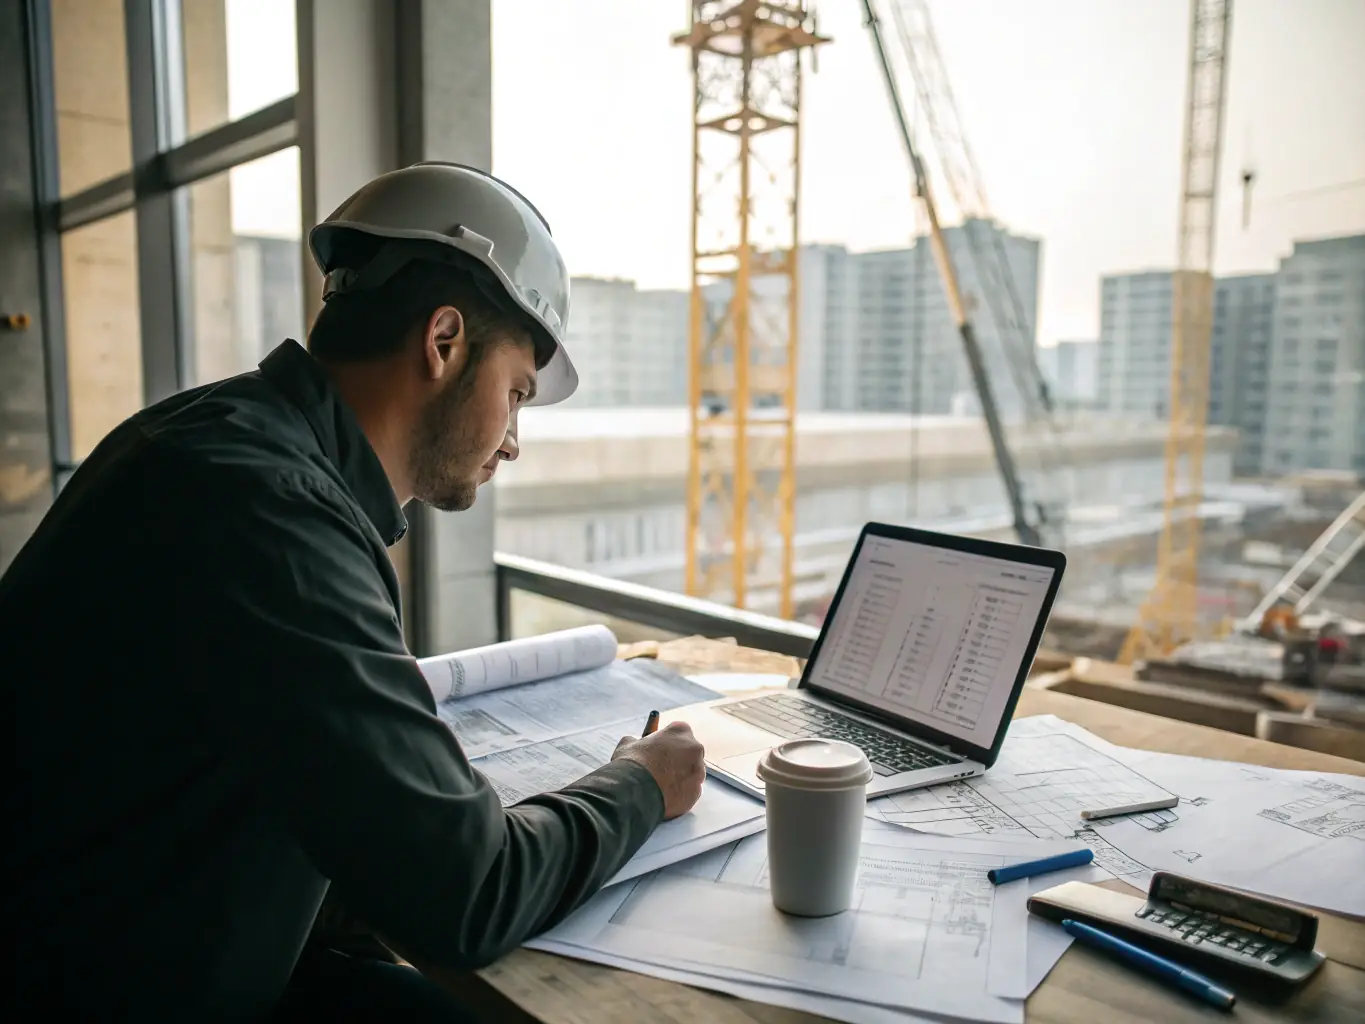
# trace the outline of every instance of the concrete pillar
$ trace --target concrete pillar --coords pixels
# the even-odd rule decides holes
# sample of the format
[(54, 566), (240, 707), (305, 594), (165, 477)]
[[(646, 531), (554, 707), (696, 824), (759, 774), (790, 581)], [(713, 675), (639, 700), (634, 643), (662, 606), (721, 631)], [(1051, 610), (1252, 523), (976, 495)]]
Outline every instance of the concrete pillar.
[[(492, 170), (492, 133), (491, 13), (489, 0), (406, 0), (399, 5), (400, 93), (404, 105), (400, 141), (402, 163), (442, 159)], [(495, 491), (485, 485), (472, 508), (460, 514), (441, 513), (416, 505), (412, 506), (413, 551), (424, 567), (424, 644), (430, 654), (491, 642), (496, 639), (496, 589), (494, 561)]]
[[(303, 229), (305, 233), (363, 183), (382, 172), (423, 159), (457, 160), (487, 169), (491, 163), (491, 20), (489, 0), (298, 0), (299, 117)], [(486, 488), (472, 511), (452, 515), (435, 513), (416, 505), (409, 505), (410, 537), (392, 552), (405, 588), (405, 616), (411, 648), (419, 655), (488, 643), (496, 639), (496, 595), (493, 566), (493, 492)], [(306, 322), (311, 324), (319, 307), (320, 279), (310, 258), (303, 254)]]
[(0, 323), (0, 575), (4, 572), (39, 522), (53, 498), (43, 336), (48, 327), (42, 314), (39, 245), (36, 228), (35, 197), (28, 102), (28, 65), (20, 4), (0, 4), (0, 160), (0, 281), (0, 318), (26, 316), (28, 325)]

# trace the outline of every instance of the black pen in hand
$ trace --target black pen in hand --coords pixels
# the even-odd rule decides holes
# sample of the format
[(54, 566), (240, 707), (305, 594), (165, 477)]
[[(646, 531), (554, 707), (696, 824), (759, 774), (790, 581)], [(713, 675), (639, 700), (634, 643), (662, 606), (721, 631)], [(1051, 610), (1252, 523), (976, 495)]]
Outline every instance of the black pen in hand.
[(652, 710), (649, 714), (641, 736), (642, 738), (650, 736), (657, 731), (660, 714), (658, 710)]

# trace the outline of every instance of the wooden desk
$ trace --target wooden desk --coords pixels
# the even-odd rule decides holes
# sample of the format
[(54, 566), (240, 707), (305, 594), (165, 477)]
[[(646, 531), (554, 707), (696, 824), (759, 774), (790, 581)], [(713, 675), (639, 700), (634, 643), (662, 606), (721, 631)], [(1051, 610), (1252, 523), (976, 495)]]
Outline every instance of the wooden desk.
[[(1365, 1019), (1365, 923), (1323, 914), (1319, 946), (1332, 958), (1309, 984), (1278, 1006), (1256, 1001), (1243, 993), (1232, 1016), (1209, 1008), (1080, 946), (1073, 945), (1027, 1002), (1028, 1024), (1170, 1024), (1206, 1020), (1322, 1022), (1336, 1024)], [(459, 994), (493, 1020), (575, 1024), (623, 1024), (641, 1022), (744, 1024), (803, 1024), (824, 1018), (733, 998), (624, 971), (520, 949), (473, 978), (448, 979)], [(1080, 725), (1109, 740), (1127, 746), (1286, 768), (1340, 772), (1365, 776), (1365, 764), (1240, 736), (1043, 690), (1025, 690), (1015, 717), (1052, 714)], [(687, 640), (692, 649), (662, 644), (661, 658), (688, 670), (703, 663), (711, 671), (724, 671), (723, 644)], [(764, 669), (759, 653), (730, 648), (748, 671), (788, 671), (775, 663)]]

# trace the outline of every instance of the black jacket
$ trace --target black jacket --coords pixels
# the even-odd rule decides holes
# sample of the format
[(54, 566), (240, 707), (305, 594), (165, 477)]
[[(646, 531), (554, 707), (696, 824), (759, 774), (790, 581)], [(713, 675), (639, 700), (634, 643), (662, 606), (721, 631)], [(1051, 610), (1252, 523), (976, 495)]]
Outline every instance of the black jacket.
[(178, 395), (131, 418), (111, 433), (80, 468), (0, 582), (0, 649), (19, 740), (12, 836), (21, 1000), (41, 1000), (46, 1009), (100, 1006), (105, 1018), (253, 1019), (268, 1013), (287, 980), (330, 882), (347, 909), (407, 952), (450, 966), (481, 966), (567, 914), (617, 871), (662, 819), (663, 797), (650, 775), (635, 763), (615, 761), (571, 787), (506, 810), (434, 712), (433, 699), (402, 639), (398, 581), (386, 551), (407, 527), (376, 455), (313, 358), (287, 341), (250, 374)]

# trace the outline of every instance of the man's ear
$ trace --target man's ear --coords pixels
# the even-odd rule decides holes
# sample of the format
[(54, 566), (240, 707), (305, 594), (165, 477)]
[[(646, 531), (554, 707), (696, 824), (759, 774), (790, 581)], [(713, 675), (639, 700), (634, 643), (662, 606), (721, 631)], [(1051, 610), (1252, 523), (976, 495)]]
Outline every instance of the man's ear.
[(440, 379), (453, 372), (458, 374), (467, 359), (467, 338), (463, 315), (454, 306), (442, 306), (433, 311), (426, 324), (423, 334), (422, 356), (425, 369), (432, 380)]

